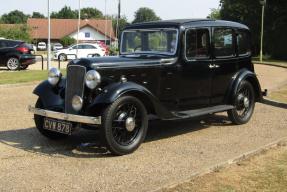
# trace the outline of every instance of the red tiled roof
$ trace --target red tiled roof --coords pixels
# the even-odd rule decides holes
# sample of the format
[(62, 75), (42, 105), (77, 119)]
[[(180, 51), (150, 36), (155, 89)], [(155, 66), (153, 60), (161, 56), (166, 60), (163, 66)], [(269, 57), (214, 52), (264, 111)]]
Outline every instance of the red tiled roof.
[[(73, 33), (77, 31), (78, 24), (78, 20), (76, 19), (51, 19), (51, 39), (60, 39)], [(31, 30), (31, 37), (34, 39), (47, 39), (48, 35), (48, 19), (39, 19), (29, 18), (27, 22), (27, 24)], [(92, 27), (94, 29), (100, 33), (104, 35), (105, 35), (105, 28), (106, 20), (96, 19), (90, 19), (88, 20), (81, 20), (80, 28), (82, 28), (88, 26)], [(107, 32), (106, 36), (115, 39), (115, 35), (113, 29), (111, 20), (107, 20)]]

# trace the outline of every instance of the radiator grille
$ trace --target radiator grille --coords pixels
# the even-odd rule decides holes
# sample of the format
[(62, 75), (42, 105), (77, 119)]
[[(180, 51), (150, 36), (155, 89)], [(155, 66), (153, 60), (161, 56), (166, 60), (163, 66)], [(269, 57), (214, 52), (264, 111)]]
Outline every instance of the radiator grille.
[(65, 112), (71, 114), (78, 114), (78, 112), (73, 109), (72, 104), (72, 98), (76, 95), (77, 95), (83, 98), (84, 90), (85, 87), (84, 84), (86, 72), (86, 68), (82, 66), (70, 65), (72, 66), (68, 66), (67, 71), (67, 76), (65, 100)]

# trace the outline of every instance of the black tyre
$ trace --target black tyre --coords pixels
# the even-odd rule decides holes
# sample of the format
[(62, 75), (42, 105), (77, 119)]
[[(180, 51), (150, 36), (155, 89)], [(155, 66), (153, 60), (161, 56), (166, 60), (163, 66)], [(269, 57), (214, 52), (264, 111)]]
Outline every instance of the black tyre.
[(13, 71), (18, 70), (20, 69), (21, 65), (19, 59), (16, 57), (12, 57), (8, 59), (6, 65), (8, 69)]
[(254, 89), (251, 83), (247, 81), (242, 81), (239, 86), (236, 92), (236, 94), (232, 102), (232, 104), (236, 107), (233, 109), (228, 111), (228, 116), (231, 121), (235, 124), (239, 125), (247, 123), (251, 118), (254, 111), (255, 103), (255, 94)]
[(58, 57), (59, 60), (62, 61), (67, 61), (67, 55), (64, 54), (60, 54)]
[(21, 65), (20, 68), (21, 70), (25, 70), (30, 66), (28, 65)]
[(103, 141), (112, 154), (117, 155), (123, 155), (131, 153), (135, 151), (141, 144), (145, 138), (148, 126), (148, 119), (147, 112), (144, 106), (141, 101), (134, 97), (130, 96), (125, 96), (120, 98), (106, 108), (103, 114), (102, 119), (102, 126), (101, 130), (102, 136)]
[[(67, 137), (67, 135), (59, 133), (58, 133), (43, 129), (44, 118), (43, 116), (35, 115), (34, 114), (34, 119), (36, 126), (36, 127), (41, 134), (48, 138), (52, 140), (59, 140)], [(35, 107), (37, 108), (44, 109), (41, 99), (39, 98), (36, 103)]]

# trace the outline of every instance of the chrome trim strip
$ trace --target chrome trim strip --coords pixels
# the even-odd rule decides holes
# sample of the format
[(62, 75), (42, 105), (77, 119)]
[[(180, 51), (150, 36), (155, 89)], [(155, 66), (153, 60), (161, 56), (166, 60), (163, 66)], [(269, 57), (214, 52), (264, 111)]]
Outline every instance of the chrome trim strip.
[(80, 123), (97, 125), (101, 125), (101, 116), (95, 117), (85, 116), (75, 115), (63, 113), (46, 110), (41, 109), (33, 107), (30, 104), (28, 107), (28, 111), (34, 114), (38, 115), (55, 119), (68, 121)]

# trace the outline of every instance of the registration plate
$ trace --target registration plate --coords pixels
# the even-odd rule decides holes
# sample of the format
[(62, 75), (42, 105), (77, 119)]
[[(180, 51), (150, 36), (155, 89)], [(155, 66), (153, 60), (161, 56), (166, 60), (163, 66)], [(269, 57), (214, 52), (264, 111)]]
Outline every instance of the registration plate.
[(72, 123), (63, 121), (61, 121), (53, 119), (46, 118), (44, 119), (44, 123), (43, 127), (44, 129), (60, 133), (64, 134), (71, 135), (72, 131)]

